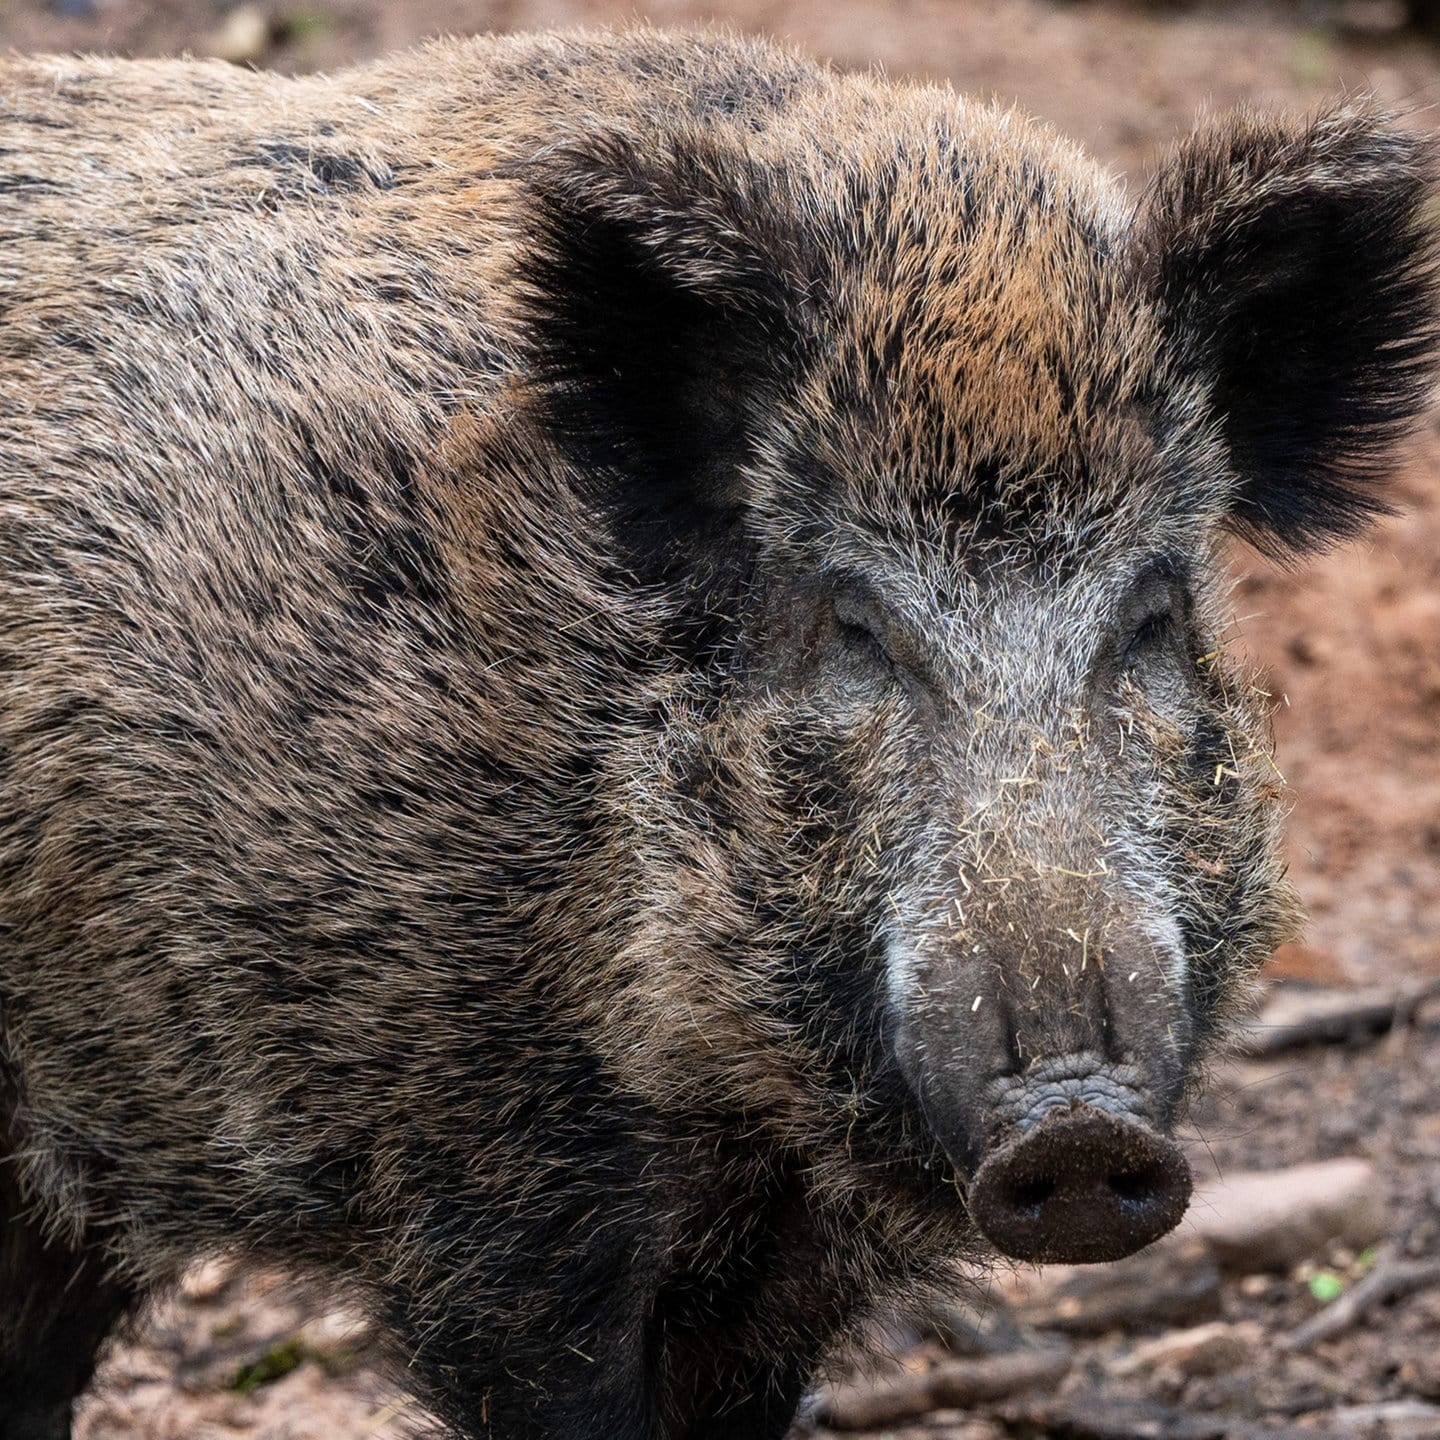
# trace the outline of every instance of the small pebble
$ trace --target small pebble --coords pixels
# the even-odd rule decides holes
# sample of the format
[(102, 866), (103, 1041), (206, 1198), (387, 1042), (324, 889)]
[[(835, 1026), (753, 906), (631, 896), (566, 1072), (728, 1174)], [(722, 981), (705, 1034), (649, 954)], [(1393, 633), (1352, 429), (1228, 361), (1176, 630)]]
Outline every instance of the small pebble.
[(205, 44), (206, 54), (239, 65), (257, 63), (268, 53), (272, 44), (272, 24), (266, 13), (258, 6), (246, 4), (231, 11)]
[(1149, 1371), (1158, 1372), (1174, 1371), (1183, 1376), (1213, 1375), (1243, 1365), (1253, 1354), (1264, 1338), (1260, 1327), (1250, 1322), (1235, 1324), (1213, 1322), (1159, 1337), (1136, 1345), (1129, 1354), (1114, 1363), (1112, 1372), (1121, 1378)]

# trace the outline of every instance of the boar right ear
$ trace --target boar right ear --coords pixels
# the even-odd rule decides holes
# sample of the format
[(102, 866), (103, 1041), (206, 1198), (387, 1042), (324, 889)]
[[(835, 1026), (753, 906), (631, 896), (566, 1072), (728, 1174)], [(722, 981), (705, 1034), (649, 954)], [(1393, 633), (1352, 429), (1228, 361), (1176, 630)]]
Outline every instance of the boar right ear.
[(789, 242), (768, 193), (773, 181), (742, 155), (719, 151), (702, 137), (671, 137), (642, 145), (624, 136), (604, 136), (559, 148), (526, 177), (532, 203), (520, 275), (525, 297), (530, 372), (548, 429), (570, 454), (578, 482), (611, 518), (618, 540), (642, 578), (661, 579), (714, 567), (736, 546), (744, 504), (744, 467), (753, 452), (757, 419), (795, 364), (802, 344)]
[(1180, 377), (1198, 376), (1226, 440), (1239, 485), (1230, 510), (1232, 526), (1272, 555), (1318, 547), (1356, 532), (1385, 506), (1377, 491), (1394, 444), (1427, 399), (1436, 345), (1434, 223), (1431, 208), (1434, 151), (1423, 139), (1391, 129), (1365, 109), (1341, 108), (1304, 127), (1247, 115), (1218, 122), (1184, 142), (1157, 177), (1140, 230), (1145, 270)]

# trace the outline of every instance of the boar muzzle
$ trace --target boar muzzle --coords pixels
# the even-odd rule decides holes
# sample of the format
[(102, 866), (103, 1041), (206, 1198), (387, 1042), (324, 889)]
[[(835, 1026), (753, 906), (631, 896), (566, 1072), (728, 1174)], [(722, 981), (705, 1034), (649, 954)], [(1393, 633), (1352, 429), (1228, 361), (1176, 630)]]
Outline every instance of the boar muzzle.
[(1082, 1103), (1053, 1110), (987, 1155), (973, 1179), (969, 1200), (971, 1216), (984, 1235), (1005, 1255), (1028, 1262), (1092, 1263), (1120, 1259), (1157, 1239), (1178, 1224), (1188, 1205), (1193, 1184), (1188, 1163), (1177, 1147), (1140, 1120)]

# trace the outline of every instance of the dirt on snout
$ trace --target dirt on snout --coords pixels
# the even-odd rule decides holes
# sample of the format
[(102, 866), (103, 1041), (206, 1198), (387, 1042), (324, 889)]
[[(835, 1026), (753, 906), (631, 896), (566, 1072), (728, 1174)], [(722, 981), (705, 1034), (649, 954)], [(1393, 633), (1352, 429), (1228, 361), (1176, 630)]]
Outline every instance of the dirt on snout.
[[(867, 1433), (949, 1440), (1023, 1436), (1440, 1436), (1440, 1276), (1426, 1279), (1422, 1264), (1440, 1254), (1440, 1006), (1422, 1002), (1384, 1035), (1359, 1022), (1347, 1036), (1224, 1067), (1194, 1116), (1186, 1147), (1198, 1181), (1349, 1157), (1370, 1200), (1308, 1255), (1285, 1254), (1255, 1214), (1240, 1217), (1269, 1247), (1241, 1264), (1203, 1239), (1200, 1205), (1179, 1234), (1198, 1245), (1116, 1267), (1109, 1282), (1031, 1271), (978, 1279), (982, 1303), (956, 1298), (964, 1321), (891, 1335), (896, 1363), (858, 1386), (890, 1395), (891, 1412)], [(288, 71), (338, 67), (442, 32), (462, 34), (646, 19), (661, 25), (717, 23), (779, 36), (845, 66), (876, 66), (1019, 102), (1143, 182), (1145, 162), (1203, 111), (1239, 104), (1313, 106), (1344, 93), (1368, 92), (1435, 129), (1440, 47), (1403, 29), (1400, 0), (1316, 0), (1238, 5), (1053, 3), (1048, 0), (619, 0), (278, 0), (240, 7), (183, 0), (15, 0), (0, 9), (0, 43), (16, 49), (213, 54)], [(1370, 538), (1290, 574), (1237, 550), (1238, 645), (1256, 661), (1277, 704), (1278, 761), (1294, 791), (1291, 870), (1313, 919), (1306, 942), (1281, 952), (1273, 972), (1293, 983), (1390, 990), (1440, 976), (1440, 428), (1429, 423), (1392, 490), (1396, 511)], [(79, 1440), (309, 1440), (399, 1437), (417, 1418), (358, 1316), (270, 1276), (239, 1276), (218, 1262), (199, 1268), (133, 1338), (117, 1344), (78, 1420)], [(1294, 1194), (1326, 1171), (1269, 1186), (1271, 1194)], [(907, 1376), (909, 1403), (894, 1409), (895, 1384)], [(1315, 1221), (1297, 1208), (1286, 1235)]]

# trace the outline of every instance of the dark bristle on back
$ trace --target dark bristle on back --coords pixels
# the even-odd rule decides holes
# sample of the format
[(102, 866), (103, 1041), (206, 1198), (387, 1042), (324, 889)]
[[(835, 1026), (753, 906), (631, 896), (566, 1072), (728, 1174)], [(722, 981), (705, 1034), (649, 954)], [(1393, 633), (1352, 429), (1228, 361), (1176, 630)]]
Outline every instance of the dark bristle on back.
[(1439, 332), (1436, 307), (1436, 226), (1427, 209), (1436, 172), (1436, 148), (1424, 139), (1388, 128), (1383, 117), (1362, 109), (1341, 109), (1297, 132), (1251, 116), (1202, 130), (1184, 144), (1155, 181), (1143, 230), (1146, 265), (1176, 359), (1205, 382), (1239, 480), (1231, 528), (1272, 558), (1283, 559), (1352, 537), (1388, 508), (1381, 491), (1397, 442), (1423, 408), (1433, 379)]

